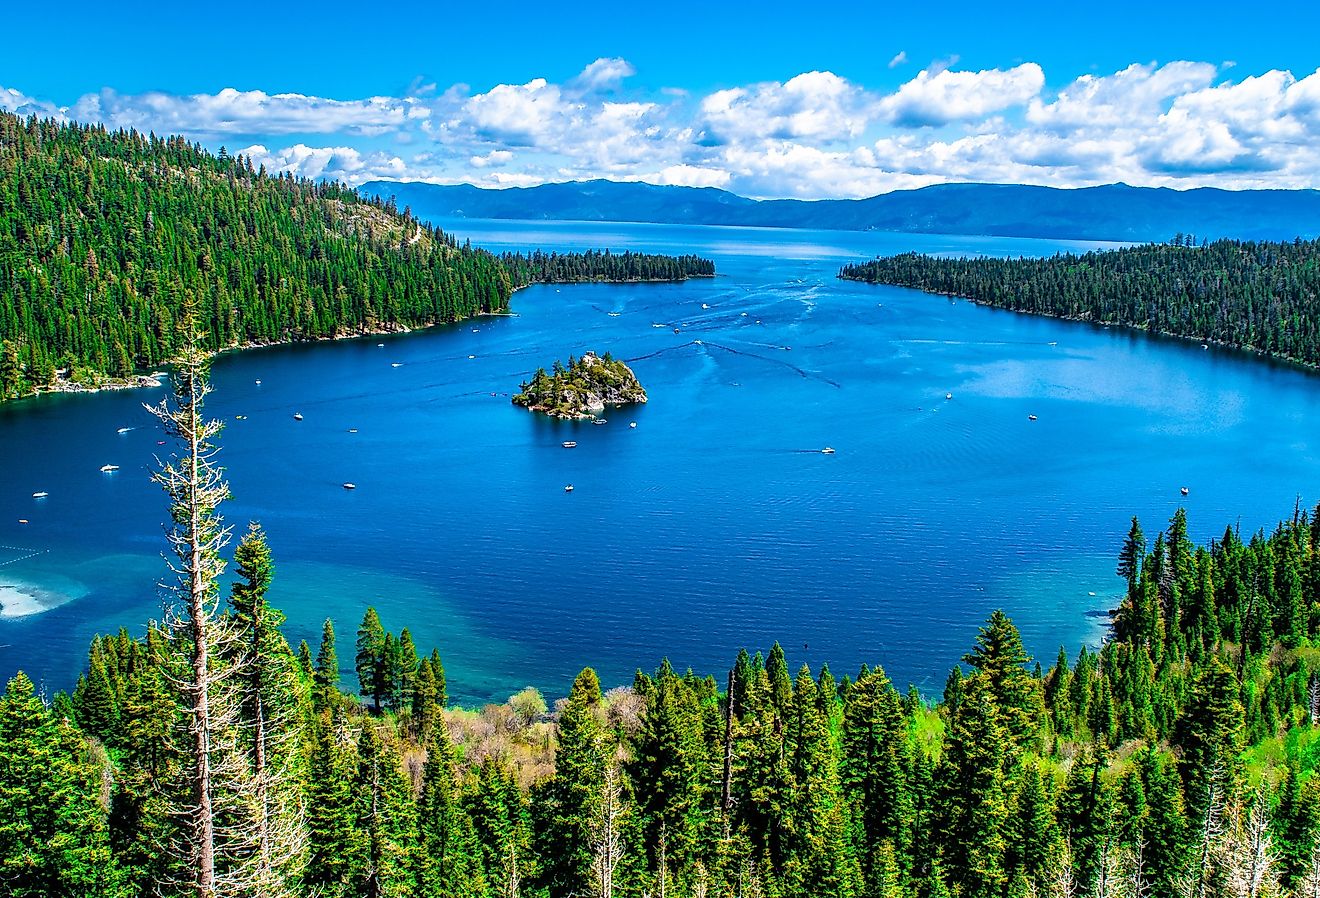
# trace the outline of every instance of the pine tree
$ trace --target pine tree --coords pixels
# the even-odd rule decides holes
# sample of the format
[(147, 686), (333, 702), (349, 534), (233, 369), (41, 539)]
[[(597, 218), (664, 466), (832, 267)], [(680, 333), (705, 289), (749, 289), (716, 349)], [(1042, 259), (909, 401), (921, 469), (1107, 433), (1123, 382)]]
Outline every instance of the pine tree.
[(578, 675), (558, 720), (554, 776), (539, 794), (534, 809), (537, 815), (536, 840), (543, 867), (540, 877), (544, 886), (554, 895), (586, 894), (589, 887), (593, 857), (591, 851), (592, 829), (599, 816), (605, 782), (605, 769), (612, 752), (597, 713), (601, 697), (598, 677), (592, 669), (586, 668)]
[(1021, 746), (1034, 731), (1036, 720), (1044, 708), (1040, 685), (1023, 667), (1031, 660), (1023, 648), (1019, 631), (1002, 611), (996, 609), (978, 635), (975, 648), (962, 659), (983, 676), (991, 698), (996, 704), (1001, 722)]
[(908, 732), (908, 720), (899, 697), (882, 670), (864, 670), (848, 691), (842, 723), (840, 772), (843, 789), (852, 813), (851, 834), (853, 849), (859, 860), (869, 894), (879, 894), (890, 877), (889, 866), (906, 859), (913, 841), (914, 799), (908, 776), (912, 761)]
[(67, 721), (54, 719), (36, 697), (32, 682), (21, 672), (10, 681), (0, 703), (0, 891), (13, 898), (109, 898), (120, 895), (119, 875), (112, 861), (106, 813), (100, 802), (104, 762), (91, 759), (82, 738)]
[(383, 740), (369, 720), (358, 739), (357, 766), (351, 788), (354, 825), (362, 845), (351, 858), (350, 876), (351, 894), (367, 898), (411, 898), (415, 882), (414, 869), (417, 823), (409, 782), (405, 780), (397, 752)]
[(232, 589), (231, 602), (235, 627), (241, 725), (248, 735), (246, 748), (253, 778), (252, 811), (256, 849), (244, 863), (250, 869), (246, 878), (257, 893), (268, 898), (291, 893), (284, 883), (299, 869), (304, 859), (306, 836), (298, 810), (297, 791), (300, 682), (288, 645), (278, 629), (286, 618), (265, 599), (275, 572), (265, 532), (253, 522), (236, 548), (234, 559), (238, 579)]
[(336, 639), (332, 620), (327, 618), (323, 625), (323, 630), (320, 644), (316, 658), (314, 673), (314, 681), (319, 690), (326, 691), (332, 691), (338, 688), (340, 680), (340, 672), (336, 649)]
[(423, 771), (422, 790), (418, 800), (417, 895), (421, 898), (471, 898), (487, 893), (484, 873), (472, 823), (459, 799), (452, 743), (444, 727), (437, 727), (427, 746), (427, 759)]
[(990, 898), (1001, 893), (1009, 881), (1004, 862), (1007, 848), (1006, 832), (1010, 811), (1007, 777), (1012, 741), (1000, 718), (999, 704), (995, 699), (988, 675), (978, 673), (965, 681), (963, 697), (949, 724), (937, 778), (937, 794), (934, 820), (935, 846), (945, 879), (956, 894), (970, 898)]
[(219, 554), (230, 536), (216, 510), (230, 492), (215, 461), (216, 449), (213, 441), (222, 429), (220, 422), (204, 418), (204, 400), (210, 393), (208, 356), (202, 349), (193, 308), (187, 308), (185, 320), (189, 333), (188, 344), (177, 359), (172, 374), (173, 398), (148, 409), (160, 420), (166, 433), (181, 441), (182, 454), (165, 463), (152, 477), (169, 495), (174, 526), (168, 537), (176, 559), (170, 566), (178, 581), (173, 590), (180, 607), (173, 612), (172, 638), (186, 659), (189, 671), (180, 684), (191, 737), (187, 781), (192, 794), (183, 812), (188, 821), (184, 851), (190, 865), (196, 898), (213, 898), (216, 892), (217, 847), (216, 830), (217, 799), (222, 786), (215, 777), (214, 761), (222, 748), (222, 731), (232, 723), (233, 707), (224, 692), (228, 675), (219, 650), (226, 632), (216, 613), (217, 581), (225, 566)]
[(354, 793), (352, 783), (353, 768), (351, 754), (342, 747), (329, 711), (323, 711), (316, 718), (312, 736), (307, 783), (308, 864), (302, 881), (310, 893), (335, 898), (348, 898), (353, 860), (363, 852), (362, 835), (355, 828), (353, 812)]
[(379, 715), (390, 691), (387, 675), (387, 655), (388, 637), (374, 608), (368, 607), (358, 631), (356, 648), (355, 665), (359, 683), (359, 694), (371, 699), (373, 711)]

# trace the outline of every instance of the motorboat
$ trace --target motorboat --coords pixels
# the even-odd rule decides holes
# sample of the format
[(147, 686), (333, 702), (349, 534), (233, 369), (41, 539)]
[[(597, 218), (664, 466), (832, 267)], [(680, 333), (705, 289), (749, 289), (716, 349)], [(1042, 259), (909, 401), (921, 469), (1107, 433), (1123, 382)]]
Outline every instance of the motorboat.
[(574, 489), (573, 484), (569, 484), (564, 487), (564, 491), (567, 493), (571, 493)]
[(345, 482), (342, 487), (346, 490), (356, 490), (356, 485), (351, 482)]
[(821, 453), (829, 455), (835, 454), (836, 450), (833, 448), (828, 446), (821, 449)]
[(300, 413), (295, 412), (293, 416), (294, 419), (298, 421), (302, 421), (305, 417)]
[(118, 465), (111, 464), (108, 464), (101, 466), (100, 471), (104, 473), (108, 473), (116, 471), (120, 468)]
[(32, 494), (32, 498), (37, 499), (45, 498), (50, 494), (46, 491), (37, 491)]
[(1028, 417), (1030, 421), (1037, 421), (1038, 419), (1036, 415), (1030, 413)]
[(578, 445), (576, 441), (565, 441), (562, 443), (562, 447), (568, 449), (574, 448)]

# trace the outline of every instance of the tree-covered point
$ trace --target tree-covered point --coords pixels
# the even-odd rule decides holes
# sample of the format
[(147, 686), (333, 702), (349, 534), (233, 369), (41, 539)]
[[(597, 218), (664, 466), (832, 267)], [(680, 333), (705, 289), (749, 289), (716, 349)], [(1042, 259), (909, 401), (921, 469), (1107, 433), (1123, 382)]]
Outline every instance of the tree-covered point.
[(522, 383), (519, 393), (511, 397), (514, 404), (561, 418), (582, 418), (603, 410), (606, 406), (647, 402), (647, 394), (630, 367), (607, 352), (601, 357), (587, 351), (580, 359), (570, 356), (567, 366), (556, 360), (549, 374), (542, 367), (536, 371), (530, 381)]
[(506, 310), (513, 288), (535, 282), (675, 280), (713, 271), (712, 263), (690, 257), (600, 253), (494, 256), (397, 210), (392, 199), (365, 199), (347, 186), (269, 173), (246, 157), (209, 153), (185, 140), (0, 113), (0, 400), (64, 384), (95, 385), (157, 368), (179, 350), (181, 311), (189, 302), (198, 310), (206, 350), (416, 328)]
[(1320, 241), (1268, 242), (1217, 241), (1199, 246), (1181, 235), (1172, 242), (1081, 254), (1064, 253), (1047, 258), (942, 258), (910, 253), (843, 266), (839, 277), (962, 297), (993, 307), (1138, 328), (1163, 334), (1238, 347), (1313, 366), (1320, 365)]
[(630, 252), (612, 253), (608, 250), (577, 253), (544, 252), (539, 250), (529, 253), (508, 253), (500, 257), (509, 270), (515, 288), (535, 283), (634, 282), (675, 282), (697, 277), (715, 277), (715, 266), (712, 261), (695, 255), (670, 256)]
[(197, 304), (208, 349), (422, 326), (505, 309), (512, 288), (506, 268), (490, 253), (458, 245), (451, 236), (396, 211), (389, 202), (367, 201), (342, 185), (269, 174), (246, 158), (210, 154), (186, 140), (0, 114), (0, 397), (51, 383), (57, 368), (87, 380), (148, 370), (171, 358), (179, 345), (179, 315), (186, 299)]

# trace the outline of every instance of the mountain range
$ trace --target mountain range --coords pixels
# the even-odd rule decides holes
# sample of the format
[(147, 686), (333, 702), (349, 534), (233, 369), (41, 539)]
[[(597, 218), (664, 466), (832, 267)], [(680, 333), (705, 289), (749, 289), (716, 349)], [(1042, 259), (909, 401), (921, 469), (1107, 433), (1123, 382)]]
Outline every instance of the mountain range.
[(847, 230), (861, 230), (1143, 242), (1165, 241), (1180, 233), (1202, 238), (1283, 239), (1320, 237), (1320, 190), (1248, 190), (1143, 188), (1119, 184), (1071, 189), (1022, 185), (946, 184), (891, 192), (863, 199), (819, 200), (776, 199), (754, 200), (719, 189), (594, 180), (548, 184), (525, 188), (488, 189), (467, 185), (372, 181), (358, 188), (366, 195), (392, 196), (420, 218), (435, 220), (468, 218), (637, 222)]

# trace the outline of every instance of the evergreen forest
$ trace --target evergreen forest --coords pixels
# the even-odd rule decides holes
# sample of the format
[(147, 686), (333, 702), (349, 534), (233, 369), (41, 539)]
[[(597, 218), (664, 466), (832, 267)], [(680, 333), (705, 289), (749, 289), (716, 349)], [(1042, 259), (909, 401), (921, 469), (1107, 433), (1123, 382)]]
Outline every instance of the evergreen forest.
[(841, 278), (919, 289), (933, 293), (962, 297), (992, 307), (1120, 326), (1248, 350), (1314, 367), (1320, 365), (1320, 241), (1264, 242), (1220, 240), (1197, 245), (1193, 236), (1178, 234), (1171, 242), (1080, 254), (1064, 253), (1045, 258), (945, 258), (909, 253), (843, 266)]
[(714, 272), (710, 261), (629, 253), (544, 254), (495, 256), (396, 209), (392, 199), (366, 199), (345, 185), (269, 173), (240, 155), (212, 154), (180, 137), (165, 137), (0, 113), (0, 400), (68, 383), (92, 386), (152, 370), (175, 357), (183, 307), (196, 307), (205, 347), (209, 350), (409, 329), (507, 311), (512, 290), (532, 283), (593, 280), (667, 280)]
[[(155, 410), (180, 445), (155, 476), (172, 502), (169, 547), (177, 580), (171, 612), (139, 632), (97, 637), (73, 693), (45, 696), (20, 672), (0, 699), (0, 893), (21, 898), (191, 896), (464, 896), (492, 898), (779, 896), (1016, 898), (1020, 896), (1315, 896), (1320, 890), (1320, 512), (1298, 508), (1271, 533), (1242, 534), (1232, 527), (1206, 546), (1193, 545), (1182, 509), (1149, 537), (1135, 518), (1115, 562), (1128, 587), (1102, 649), (1065, 650), (1048, 666), (1028, 657), (1012, 620), (996, 610), (951, 670), (942, 697), (897, 689), (877, 662), (848, 672), (792, 667), (781, 646), (739, 655), (719, 676), (660, 665), (622, 685), (605, 684), (587, 667), (553, 709), (533, 687), (479, 709), (450, 707), (440, 647), (416, 646), (404, 621), (383, 621), (368, 607), (349, 640), (338, 637), (355, 622), (326, 620), (319, 646), (289, 645), (266, 594), (278, 573), (276, 550), (253, 522), (229, 552), (217, 425), (205, 417), (207, 355), (197, 333), (173, 369), (174, 395)], [(223, 596), (218, 584), (228, 564), (237, 576)]]

